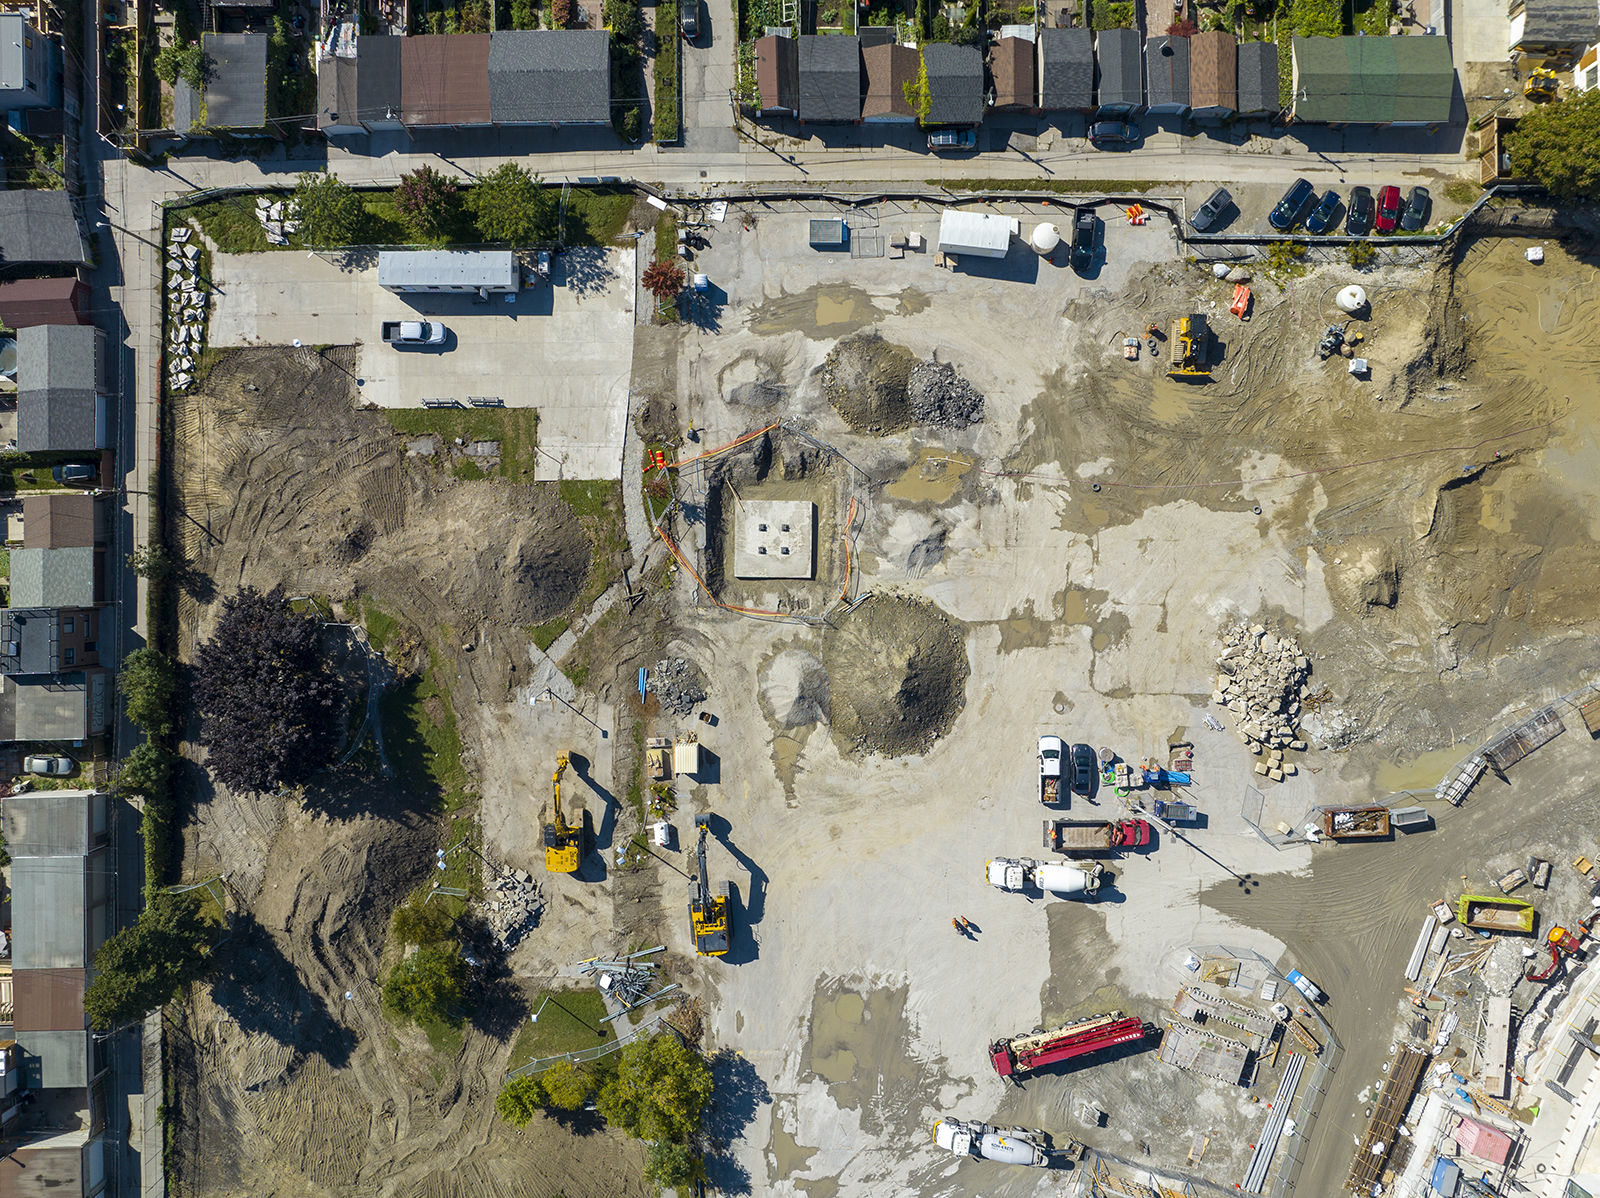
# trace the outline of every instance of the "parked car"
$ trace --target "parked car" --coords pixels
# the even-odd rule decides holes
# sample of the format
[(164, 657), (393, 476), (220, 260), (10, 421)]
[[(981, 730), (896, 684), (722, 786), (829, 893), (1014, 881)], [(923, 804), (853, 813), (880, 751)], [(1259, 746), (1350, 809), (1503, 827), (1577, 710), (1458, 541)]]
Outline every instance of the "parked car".
[(1098, 773), (1097, 759), (1091, 747), (1086, 744), (1079, 743), (1072, 746), (1073, 780), (1072, 785), (1075, 792), (1082, 795), (1088, 795), (1092, 790), (1094, 781)]
[(1209, 232), (1216, 226), (1224, 213), (1232, 203), (1231, 194), (1224, 188), (1219, 188), (1189, 217), (1189, 223), (1198, 232)]
[(1108, 121), (1094, 124), (1088, 129), (1088, 140), (1096, 149), (1125, 148), (1138, 142), (1140, 135), (1138, 127), (1127, 122)]
[(381, 321), (381, 336), (383, 341), (392, 345), (428, 344), (433, 345), (442, 344), (446, 337), (446, 327), (437, 322), (419, 321)]
[(25, 757), (23, 763), (23, 772), (49, 776), (69, 776), (77, 768), (77, 764), (72, 758), (61, 755), (38, 755)]
[(1401, 218), (1401, 229), (1408, 232), (1418, 232), (1426, 226), (1431, 200), (1427, 189), (1417, 185), (1411, 189), (1404, 213)]
[(1369, 188), (1362, 186), (1353, 187), (1349, 200), (1345, 231), (1350, 236), (1364, 236), (1372, 230), (1374, 210), (1373, 196)]
[(1073, 269), (1081, 274), (1086, 271), (1093, 265), (1097, 231), (1097, 220), (1093, 208), (1078, 208), (1074, 217), (1070, 262)]
[(1399, 188), (1392, 184), (1381, 189), (1378, 196), (1375, 223), (1376, 230), (1381, 233), (1392, 233), (1396, 227), (1401, 208), (1401, 198)]
[(1307, 219), (1307, 231), (1313, 235), (1323, 235), (1332, 224), (1340, 202), (1338, 191), (1330, 190), (1326, 192)]
[(967, 151), (976, 150), (977, 140), (976, 131), (971, 128), (938, 130), (928, 135), (928, 148), (934, 152)]
[(688, 40), (693, 40), (699, 37), (699, 0), (681, 0), (680, 11), (680, 26), (683, 37)]
[(98, 478), (98, 465), (91, 463), (67, 463), (53, 467), (52, 476), (55, 482), (64, 485), (76, 485), (80, 486), (93, 484)]
[(1298, 222), (1302, 211), (1315, 194), (1313, 185), (1305, 178), (1298, 178), (1291, 186), (1269, 216), (1269, 222), (1273, 228), (1281, 232), (1289, 232)]

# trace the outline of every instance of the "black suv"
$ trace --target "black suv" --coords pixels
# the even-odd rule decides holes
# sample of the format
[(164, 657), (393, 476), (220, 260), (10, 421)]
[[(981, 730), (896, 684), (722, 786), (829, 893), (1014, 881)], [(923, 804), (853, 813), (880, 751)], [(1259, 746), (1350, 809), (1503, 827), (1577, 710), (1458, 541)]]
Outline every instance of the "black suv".
[(1281, 232), (1289, 232), (1298, 222), (1302, 211), (1315, 194), (1313, 185), (1307, 179), (1299, 178), (1291, 186), (1269, 216), (1269, 221), (1272, 227)]
[(1348, 203), (1348, 209), (1345, 230), (1348, 236), (1365, 236), (1371, 232), (1374, 212), (1374, 200), (1370, 189), (1364, 186), (1358, 186), (1352, 189)]
[(1430, 195), (1427, 189), (1417, 185), (1411, 189), (1406, 207), (1401, 218), (1400, 227), (1404, 232), (1418, 232), (1426, 226), (1430, 202)]
[(1096, 755), (1089, 745), (1081, 743), (1072, 745), (1071, 755), (1073, 768), (1072, 787), (1076, 793), (1087, 796), (1091, 793), (1098, 771)]

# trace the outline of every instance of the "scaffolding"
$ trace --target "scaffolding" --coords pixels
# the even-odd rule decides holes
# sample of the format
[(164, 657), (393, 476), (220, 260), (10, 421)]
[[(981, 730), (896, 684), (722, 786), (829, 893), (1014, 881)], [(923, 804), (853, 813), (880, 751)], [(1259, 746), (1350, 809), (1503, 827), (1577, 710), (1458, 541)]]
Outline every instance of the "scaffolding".
[(1359, 1194), (1369, 1194), (1382, 1173), (1394, 1143), (1399, 1125), (1410, 1103), (1422, 1070), (1432, 1058), (1429, 1052), (1402, 1045), (1392, 1063), (1345, 1183), (1345, 1188)]

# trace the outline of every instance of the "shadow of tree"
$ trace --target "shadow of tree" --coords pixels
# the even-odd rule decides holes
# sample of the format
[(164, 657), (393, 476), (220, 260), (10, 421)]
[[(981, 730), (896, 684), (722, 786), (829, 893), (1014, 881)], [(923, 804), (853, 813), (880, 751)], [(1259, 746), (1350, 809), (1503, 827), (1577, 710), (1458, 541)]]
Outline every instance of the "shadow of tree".
[[(609, 251), (603, 248), (574, 247), (560, 257), (561, 269), (557, 283), (564, 286), (580, 298), (604, 293), (619, 276), (611, 264)], [(569, 227), (568, 238), (575, 238), (580, 234)], [(572, 218), (569, 214), (569, 226)]]
[(743, 1136), (745, 1130), (754, 1120), (759, 1108), (772, 1102), (770, 1090), (749, 1060), (728, 1049), (722, 1049), (710, 1059), (715, 1086), (712, 1104), (702, 1117), (702, 1129), (708, 1141), (706, 1164), (708, 1178), (720, 1192), (734, 1194), (752, 1193), (751, 1179), (747, 1169), (727, 1151), (730, 1145)]

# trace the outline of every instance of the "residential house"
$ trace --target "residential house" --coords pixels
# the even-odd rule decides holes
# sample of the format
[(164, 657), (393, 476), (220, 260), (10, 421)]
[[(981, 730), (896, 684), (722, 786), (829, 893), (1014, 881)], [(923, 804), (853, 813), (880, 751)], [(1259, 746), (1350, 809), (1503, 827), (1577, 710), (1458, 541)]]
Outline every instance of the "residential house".
[(1573, 70), (1571, 86), (1576, 91), (1590, 91), (1600, 87), (1600, 45), (1591, 45), (1586, 49)]
[(56, 39), (39, 31), (22, 11), (0, 12), (0, 113), (26, 109), (59, 108), (62, 104), (62, 50)]
[(90, 256), (72, 202), (65, 191), (21, 189), (0, 192), (0, 269), (14, 267), (35, 275), (39, 266), (69, 267), (90, 266)]
[(109, 674), (103, 667), (93, 667), (55, 675), (27, 676), (0, 674), (0, 742), (37, 742), (82, 745), (92, 736), (101, 734), (107, 726), (110, 695)]
[(106, 499), (83, 493), (52, 493), (25, 496), (22, 500), (23, 520), (23, 547), (27, 549), (53, 549), (103, 546), (108, 537)]
[(270, 36), (264, 33), (219, 33), (203, 32), (200, 43), (206, 59), (207, 79), (198, 93), (181, 77), (174, 86), (173, 127), (180, 133), (226, 130), (236, 133), (263, 133), (268, 120), (266, 77)]
[(99, 665), (97, 648), (101, 614), (92, 609), (27, 608), (0, 608), (0, 674), (27, 676), (54, 674), (77, 667)]
[(921, 56), (915, 48), (890, 42), (863, 48), (862, 55), (866, 81), (862, 112), (863, 120), (868, 123), (909, 123), (917, 120), (917, 113), (906, 93), (907, 85), (917, 85), (921, 68)]
[(105, 551), (94, 547), (77, 546), (60, 548), (26, 548), (10, 550), (10, 601), (15, 608), (90, 608), (104, 602), (104, 575)]
[(1037, 45), (1038, 106), (1043, 110), (1091, 113), (1095, 110), (1095, 65), (1092, 32), (1086, 28), (1047, 28), (1039, 30)]
[(985, 116), (983, 59), (979, 50), (974, 47), (942, 43), (925, 43), (922, 48), (922, 65), (927, 77), (929, 107), (922, 124), (932, 126), (978, 126)]
[(37, 325), (18, 330), (17, 444), (21, 452), (89, 451), (110, 446), (107, 413), (109, 387), (105, 333), (92, 325)]
[(1035, 75), (1037, 48), (1031, 37), (1003, 36), (995, 44), (990, 60), (994, 89), (994, 107), (999, 110), (1033, 110), (1037, 108)]
[(801, 123), (858, 123), (862, 114), (862, 65), (859, 39), (855, 36), (803, 35), (798, 38), (798, 80), (796, 114)]
[(317, 123), (319, 131), (328, 137), (360, 134), (367, 131), (362, 122), (359, 95), (360, 74), (357, 53), (326, 55), (317, 61), (318, 103)]
[(787, 31), (772, 33), (755, 40), (756, 72), (760, 115), (792, 116), (796, 114), (799, 69), (797, 40)]
[(1188, 37), (1162, 36), (1149, 38), (1146, 44), (1147, 110), (1153, 114), (1185, 114), (1190, 106), (1190, 46)]
[(1563, 70), (1577, 62), (1588, 47), (1600, 40), (1600, 13), (1594, 0), (1512, 0), (1510, 7), (1509, 46), (1512, 58), (1524, 69), (1542, 67)]
[(1237, 47), (1237, 112), (1243, 116), (1258, 116), (1278, 113), (1281, 109), (1278, 64), (1279, 51), (1275, 41), (1245, 41)]
[(491, 34), (487, 66), (491, 121), (496, 125), (599, 126), (611, 124), (611, 38), (607, 30), (502, 31)]
[(856, 33), (859, 38), (863, 53), (872, 48), (883, 45), (890, 45), (896, 43), (896, 29), (893, 25), (883, 26), (862, 25), (857, 27)]
[(325, 53), (318, 61), (318, 129), (327, 136), (338, 136), (401, 129), (402, 96), (401, 91), (402, 46), (408, 39), (384, 35), (346, 35), (329, 43), (332, 53)]
[(413, 127), (453, 127), (489, 125), (491, 121), (488, 64), (490, 34), (420, 35), (401, 39), (401, 76), (402, 124)]
[(1295, 37), (1292, 41), (1292, 120), (1333, 125), (1412, 126), (1440, 125), (1449, 122), (1455, 85), (1455, 73), (1448, 40), (1442, 36), (1407, 35), (1362, 37)]
[(1232, 34), (1220, 30), (1194, 34), (1190, 39), (1190, 116), (1195, 119), (1220, 119), (1232, 116), (1238, 109), (1238, 88), (1237, 43)]
[(1095, 35), (1096, 44), (1098, 118), (1103, 119), (1128, 119), (1142, 110), (1145, 102), (1142, 44), (1138, 31), (1131, 29), (1102, 30)]
[(75, 277), (23, 279), (0, 283), (0, 323), (11, 330), (46, 324), (88, 324), (91, 305), (89, 285)]

